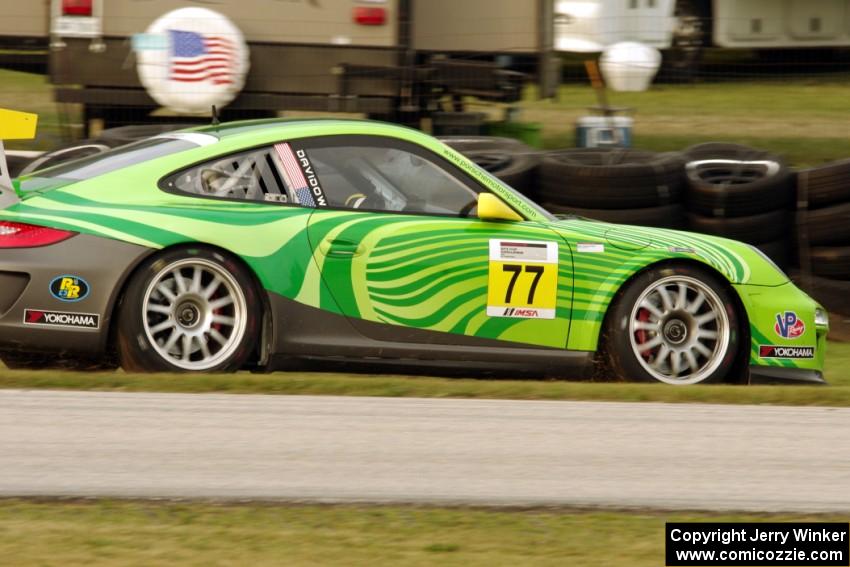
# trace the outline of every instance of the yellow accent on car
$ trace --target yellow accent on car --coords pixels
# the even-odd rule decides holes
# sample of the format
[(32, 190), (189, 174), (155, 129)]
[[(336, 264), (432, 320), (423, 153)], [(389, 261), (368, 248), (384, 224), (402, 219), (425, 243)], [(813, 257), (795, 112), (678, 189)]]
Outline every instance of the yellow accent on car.
[(35, 137), (38, 118), (37, 114), (15, 111), (4, 109), (0, 109), (0, 140), (31, 139)]
[(497, 196), (491, 193), (481, 193), (478, 198), (478, 217), (483, 220), (501, 220), (520, 221), (525, 220), (521, 216)]

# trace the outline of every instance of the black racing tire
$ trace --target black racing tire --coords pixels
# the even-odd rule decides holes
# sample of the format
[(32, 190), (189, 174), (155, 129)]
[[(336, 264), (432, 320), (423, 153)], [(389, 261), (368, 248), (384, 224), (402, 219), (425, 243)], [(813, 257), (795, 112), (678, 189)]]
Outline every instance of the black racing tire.
[(683, 207), (678, 204), (647, 208), (618, 210), (596, 209), (586, 209), (566, 206), (549, 203), (542, 203), (543, 208), (554, 214), (570, 214), (611, 223), (641, 226), (677, 229), (683, 229), (686, 225), (686, 219)]
[(229, 372), (241, 369), (255, 352), (261, 327), (260, 298), (252, 276), (240, 262), (221, 252), (201, 247), (183, 247), (164, 252), (145, 261), (133, 274), (118, 307), (117, 349), (121, 365), (126, 371), (145, 372)]
[(20, 176), (28, 175), (35, 171), (52, 167), (78, 159), (87, 157), (108, 151), (110, 147), (96, 140), (83, 140), (70, 144), (45, 153), (29, 162), (26, 166), (21, 169), (19, 173)]
[(745, 217), (721, 218), (708, 217), (695, 214), (688, 214), (688, 226), (690, 231), (729, 238), (755, 244), (779, 240), (788, 234), (791, 216), (789, 211), (779, 210)]
[(795, 256), (795, 252), (790, 237), (763, 243), (755, 244), (755, 246), (770, 258), (780, 269), (784, 270), (791, 265)]
[[(606, 318), (603, 340), (605, 354), (611, 371), (619, 380), (632, 380), (680, 385), (719, 382), (733, 378), (730, 373), (738, 357), (741, 344), (740, 319), (732, 293), (726, 283), (712, 273), (694, 266), (684, 264), (650, 268), (630, 280), (616, 298)], [(679, 300), (680, 284), (684, 285), (685, 295), (684, 309)], [(663, 293), (669, 297), (669, 305), (664, 306)], [(696, 307), (693, 315), (688, 312), (688, 307)], [(701, 294), (705, 299), (701, 302), (697, 301)], [(652, 310), (642, 306), (652, 304)]]
[(807, 224), (808, 238), (810, 243), (816, 245), (830, 245), (845, 244), (850, 242), (850, 203), (836, 205), (802, 212), (802, 217)]
[(839, 203), (850, 202), (850, 159), (846, 159), (799, 171), (801, 182), (807, 183), (806, 192), (809, 208), (815, 209)]
[(532, 153), (523, 153), (498, 149), (478, 150), (464, 152), (465, 156), (516, 190), (531, 197), (535, 188), (536, 174), (540, 159), (539, 155)]
[(850, 246), (823, 247), (813, 247), (810, 253), (812, 272), (817, 275), (822, 277), (840, 280), (850, 280)]
[(684, 158), (677, 152), (659, 153), (626, 149), (613, 149), (591, 148), (559, 150), (547, 153), (544, 157), (539, 168), (539, 193), (541, 200), (557, 204), (593, 209), (617, 209), (654, 207), (679, 202), (684, 186)]
[(686, 170), (688, 185), (688, 206), (690, 210), (705, 216), (725, 217), (748, 216), (766, 211), (787, 208), (792, 204), (796, 179), (795, 174), (781, 158), (769, 152), (743, 145), (711, 142), (690, 147), (683, 152), (687, 158)]
[(158, 135), (199, 125), (198, 124), (180, 123), (168, 123), (158, 124), (147, 124), (122, 126), (103, 130), (96, 138), (97, 141), (112, 148), (117, 147)]

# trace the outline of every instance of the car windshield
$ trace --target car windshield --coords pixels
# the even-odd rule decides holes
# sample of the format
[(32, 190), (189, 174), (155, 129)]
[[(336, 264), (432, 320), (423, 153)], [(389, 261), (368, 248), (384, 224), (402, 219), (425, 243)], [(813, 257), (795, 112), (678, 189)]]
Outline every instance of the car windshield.
[(90, 179), (123, 168), (168, 155), (194, 148), (200, 145), (197, 140), (188, 137), (166, 136), (158, 136), (133, 143), (102, 153), (91, 155), (52, 167), (35, 171), (28, 177), (22, 179), (25, 191), (27, 178), (79, 181)]

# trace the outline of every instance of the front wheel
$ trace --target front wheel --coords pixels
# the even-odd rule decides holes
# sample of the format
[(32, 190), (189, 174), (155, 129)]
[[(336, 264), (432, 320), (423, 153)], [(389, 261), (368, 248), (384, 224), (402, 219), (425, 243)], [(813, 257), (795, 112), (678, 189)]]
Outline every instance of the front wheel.
[(127, 289), (120, 308), (117, 345), (122, 367), (129, 371), (155, 372), (162, 371), (226, 372), (237, 370), (246, 362), (253, 351), (260, 329), (257, 307), (259, 303), (254, 284), (244, 268), (232, 259), (214, 251), (199, 248), (174, 250), (148, 261), (137, 271)]
[(727, 377), (734, 363), (739, 346), (739, 322), (733, 299), (727, 287), (716, 277), (702, 270), (688, 266), (677, 266), (649, 270), (639, 275), (626, 289), (613, 308), (607, 330), (607, 349), (612, 368), (619, 378), (629, 380), (655, 381), (680, 385), (722, 381)]

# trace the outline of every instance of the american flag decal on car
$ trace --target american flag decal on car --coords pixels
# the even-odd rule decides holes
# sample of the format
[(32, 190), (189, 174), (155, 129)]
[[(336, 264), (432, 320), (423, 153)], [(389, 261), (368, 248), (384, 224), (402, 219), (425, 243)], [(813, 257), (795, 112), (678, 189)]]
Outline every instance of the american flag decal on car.
[(189, 31), (169, 30), (171, 42), (170, 73), (170, 80), (185, 82), (201, 82), (208, 81), (214, 84), (223, 85), (232, 83), (235, 64), (235, 49), (230, 40), (219, 36), (209, 36)]
[(315, 208), (316, 204), (300, 165), (289, 144), (285, 143), (278, 143), (274, 147), (283, 167), (283, 171), (287, 182), (295, 193), (299, 203), (306, 206)]

